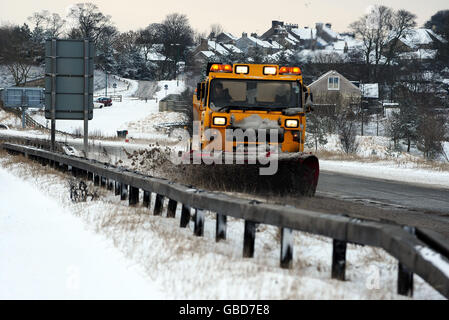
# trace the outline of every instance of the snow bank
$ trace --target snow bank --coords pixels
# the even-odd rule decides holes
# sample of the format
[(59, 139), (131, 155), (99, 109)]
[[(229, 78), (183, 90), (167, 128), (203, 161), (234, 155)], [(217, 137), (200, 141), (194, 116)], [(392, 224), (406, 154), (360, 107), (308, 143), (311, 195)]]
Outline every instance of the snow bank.
[(436, 171), (417, 168), (411, 163), (404, 162), (403, 166), (399, 167), (397, 163), (390, 162), (386, 161), (369, 163), (353, 161), (347, 161), (325, 160), (320, 159), (320, 169), (324, 171), (329, 171), (338, 172), (355, 175), (380, 179), (405, 182), (416, 184), (420, 184), (438, 187), (449, 188), (449, 172)]
[(0, 213), (0, 299), (159, 299), (164, 298), (163, 291), (147, 278), (143, 277), (139, 268), (130, 267), (130, 262), (125, 259), (101, 237), (85, 230), (81, 220), (71, 215), (70, 210), (62, 207), (55, 198), (67, 197), (67, 190), (51, 190), (52, 197), (47, 192), (38, 190), (36, 186), (22, 181), (0, 167), (0, 202), (2, 206)]

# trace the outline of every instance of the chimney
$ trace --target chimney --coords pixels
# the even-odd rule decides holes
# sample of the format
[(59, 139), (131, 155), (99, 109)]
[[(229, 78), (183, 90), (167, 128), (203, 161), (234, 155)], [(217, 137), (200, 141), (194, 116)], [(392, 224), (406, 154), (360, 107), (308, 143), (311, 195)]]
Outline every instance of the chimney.
[(283, 26), (284, 24), (284, 22), (282, 21), (272, 20), (272, 28), (274, 28), (278, 26)]
[(243, 38), (246, 38), (247, 37), (247, 33), (245, 32), (243, 32), (242, 35)]
[(208, 39), (206, 39), (202, 38), (201, 41), (200, 47), (202, 51), (206, 51), (209, 50), (208, 45)]
[(332, 25), (331, 23), (326, 23), (325, 26), (330, 29), (331, 29)]
[(316, 23), (316, 28), (318, 32), (318, 30), (321, 31), (323, 27), (323, 23)]
[(258, 38), (257, 33), (251, 33), (251, 37)]

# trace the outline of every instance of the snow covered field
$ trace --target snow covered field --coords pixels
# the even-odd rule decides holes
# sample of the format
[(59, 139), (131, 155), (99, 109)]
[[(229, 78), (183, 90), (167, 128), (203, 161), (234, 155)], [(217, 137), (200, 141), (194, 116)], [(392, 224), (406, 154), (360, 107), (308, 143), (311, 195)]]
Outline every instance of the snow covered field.
[[(22, 163), (13, 157), (5, 154), (0, 159), (0, 202), (4, 208), (0, 211), (0, 284), (0, 297), (8, 298), (123, 298), (224, 299), (404, 299), (396, 294), (397, 261), (380, 249), (348, 245), (347, 260), (347, 281), (330, 280), (332, 244), (330, 239), (294, 231), (294, 257), (292, 270), (279, 269), (279, 232), (277, 228), (260, 224), (257, 230), (254, 259), (242, 259), (243, 221), (228, 218), (228, 236), (226, 241), (215, 243), (215, 216), (207, 213), (204, 238), (193, 237), (193, 224), (184, 230), (179, 228), (179, 206), (176, 219), (150, 215), (148, 208), (139, 207), (130, 208), (128, 204), (104, 189), (96, 189), (100, 196), (97, 200), (74, 203), (69, 198), (67, 176), (35, 163)], [(440, 295), (415, 275), (415, 299), (442, 299)], [(27, 195), (27, 201), (23, 202), (16, 191)]]
[[(130, 83), (129, 89), (124, 87), (122, 81), (117, 81), (119, 85), (117, 94), (121, 94), (123, 98), (122, 102), (113, 101), (112, 107), (95, 108), (94, 111), (93, 119), (89, 121), (89, 132), (108, 137), (115, 137), (118, 130), (123, 130), (128, 129), (128, 124), (145, 118), (153, 114), (158, 112), (158, 103), (166, 94), (164, 89), (164, 85), (168, 85), (167, 94), (178, 93), (182, 92), (185, 88), (183, 82), (180, 82), (179, 88), (176, 84), (176, 80), (168, 81), (162, 81), (158, 82), (159, 89), (154, 95), (158, 102), (152, 99), (147, 101), (133, 97), (139, 86), (139, 82), (135, 80), (124, 79)], [(82, 131), (83, 125), (83, 121), (71, 120), (56, 120), (56, 129), (65, 132), (72, 133), (78, 130)], [(137, 138), (144, 137), (141, 127), (136, 130), (130, 128), (128, 137), (133, 139), (135, 133)], [(43, 115), (33, 115), (33, 118), (38, 122), (45, 125), (47, 122)], [(96, 92), (99, 94), (105, 94), (103, 89)], [(109, 93), (113, 93), (111, 90)]]

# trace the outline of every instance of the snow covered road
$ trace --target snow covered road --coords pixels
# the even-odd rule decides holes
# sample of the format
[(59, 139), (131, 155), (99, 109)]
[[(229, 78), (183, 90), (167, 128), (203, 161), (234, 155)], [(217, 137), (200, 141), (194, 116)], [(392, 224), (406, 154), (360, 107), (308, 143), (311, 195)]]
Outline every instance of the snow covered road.
[(36, 187), (15, 177), (0, 167), (0, 299), (159, 299), (164, 297), (161, 290), (148, 278), (141, 275), (138, 267), (129, 267), (130, 263), (114, 248), (109, 246), (102, 237), (85, 230), (81, 220), (75, 217), (52, 198), (36, 189)]

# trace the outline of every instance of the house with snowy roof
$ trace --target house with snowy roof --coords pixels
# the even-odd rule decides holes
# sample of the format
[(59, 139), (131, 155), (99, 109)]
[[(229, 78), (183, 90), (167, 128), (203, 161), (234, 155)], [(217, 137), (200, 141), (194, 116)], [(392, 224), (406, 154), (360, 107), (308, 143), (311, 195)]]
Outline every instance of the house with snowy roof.
[(301, 28), (296, 24), (286, 24), (282, 21), (272, 20), (272, 27), (263, 34), (260, 38), (264, 40), (268, 40), (271, 39), (276, 41), (285, 47), (285, 48), (295, 50), (300, 48), (313, 50), (318, 49), (323, 49), (327, 48), (336, 42), (343, 39), (341, 35), (333, 30), (331, 23), (316, 23), (314, 28), (305, 27)]
[(235, 36), (228, 32), (222, 32), (216, 36), (216, 41), (223, 44), (231, 44), (235, 45), (235, 43), (238, 39), (239, 38)]
[(338, 72), (334, 70), (330, 70), (309, 85), (314, 97), (315, 110), (328, 112), (337, 112), (349, 108), (360, 106), (362, 95), (360, 88)]
[(271, 41), (271, 42), (260, 39), (256, 36), (258, 34), (252, 33), (249, 37), (247, 33), (242, 33), (242, 37), (237, 40), (235, 45), (245, 54), (251, 54), (251, 52), (257, 48), (260, 49), (263, 54), (267, 55), (272, 54), (280, 50), (281, 50), (282, 46), (275, 41)]
[(225, 44), (220, 42), (207, 39), (201, 39), (201, 43), (198, 47), (194, 49), (192, 53), (196, 60), (209, 61), (215, 59), (218, 61), (222, 57), (227, 56), (231, 54), (242, 54), (242, 52), (239, 48), (232, 44)]
[[(447, 40), (430, 29), (422, 28), (408, 30), (403, 36), (398, 39), (396, 44), (401, 52), (399, 57), (403, 59), (418, 59), (425, 60), (434, 59), (437, 53), (437, 47), (441, 44), (447, 43)], [(386, 49), (388, 50), (389, 46), (393, 44), (394, 39), (390, 39)]]
[(335, 42), (341, 38), (341, 37), (338, 33), (333, 30), (332, 29), (332, 25), (333, 24), (329, 23), (324, 24), (324, 23), (319, 22), (315, 24), (317, 36), (321, 38), (325, 41), (329, 43)]
[(264, 33), (260, 37), (260, 39), (270, 42), (275, 42), (283, 47), (280, 49), (299, 49), (299, 40), (290, 34), (290, 30), (299, 26), (295, 24), (286, 24), (282, 21), (273, 20), (271, 28)]

